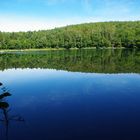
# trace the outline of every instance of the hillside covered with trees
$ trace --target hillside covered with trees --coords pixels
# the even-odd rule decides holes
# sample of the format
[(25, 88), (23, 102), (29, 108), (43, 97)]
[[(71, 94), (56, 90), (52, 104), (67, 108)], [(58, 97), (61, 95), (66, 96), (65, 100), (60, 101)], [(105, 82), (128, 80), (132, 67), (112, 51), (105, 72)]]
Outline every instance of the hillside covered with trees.
[(68, 26), (60, 28), (56, 28), (51, 30), (38, 31), (30, 32), (32, 31), (26, 32), (15, 32), (11, 33), (5, 32), (0, 32), (0, 49), (22, 49), (43, 48), (67, 48), (65, 49), (74, 48), (79, 48), (94, 47), (98, 48), (103, 47), (111, 47), (115, 48), (119, 47), (132, 48), (140, 48), (140, 21), (133, 21), (129, 22), (109, 22), (91, 23), (75, 25)]

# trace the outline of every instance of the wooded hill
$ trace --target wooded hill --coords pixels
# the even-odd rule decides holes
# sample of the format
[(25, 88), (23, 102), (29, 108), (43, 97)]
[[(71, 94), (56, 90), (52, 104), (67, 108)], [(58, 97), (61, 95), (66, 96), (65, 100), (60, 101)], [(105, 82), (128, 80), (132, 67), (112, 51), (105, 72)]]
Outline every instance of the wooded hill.
[(119, 47), (132, 48), (140, 48), (140, 21), (131, 21), (127, 22), (108, 22), (90, 23), (75, 25), (68, 26), (60, 28), (56, 28), (51, 30), (36, 31), (32, 32), (31, 31), (27, 32), (15, 32), (11, 33), (5, 32), (0, 32), (0, 49), (21, 49), (42, 48), (67, 48), (65, 49), (74, 48), (79, 48), (94, 47), (98, 48), (103, 47), (108, 48), (106, 47), (111, 47), (115, 48)]

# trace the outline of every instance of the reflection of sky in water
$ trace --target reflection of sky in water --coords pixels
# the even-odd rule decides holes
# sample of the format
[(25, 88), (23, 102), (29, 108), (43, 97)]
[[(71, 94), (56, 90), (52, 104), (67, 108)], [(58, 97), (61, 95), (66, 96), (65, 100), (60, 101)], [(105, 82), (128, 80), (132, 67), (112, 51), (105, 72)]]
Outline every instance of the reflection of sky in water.
[[(72, 129), (71, 136), (75, 134), (80, 135), (83, 131), (87, 135), (94, 130), (97, 135), (100, 127), (100, 133), (105, 133), (109, 134), (112, 130), (112, 134), (116, 132), (120, 129), (117, 123), (123, 128), (121, 129), (127, 128), (126, 131), (127, 132), (131, 131), (128, 124), (129, 121), (131, 127), (136, 127), (140, 124), (140, 120), (136, 126), (136, 119), (138, 122), (140, 115), (139, 111), (140, 103), (139, 104), (140, 98), (139, 92), (140, 90), (139, 82), (140, 83), (140, 74), (107, 74), (85, 73), (78, 73), (45, 69), (11, 69), (0, 72), (0, 80), (7, 86), (9, 91), (14, 95), (8, 99), (12, 106), (12, 109), (21, 114), (35, 127), (38, 125), (38, 128), (32, 128), (30, 125), (30, 129), (32, 129), (43, 135), (45, 133), (39, 131), (38, 129), (45, 129), (48, 133), (48, 138), (51, 138), (50, 134), (52, 130), (53, 130), (57, 137), (62, 139), (61, 134), (64, 130), (69, 131), (69, 129)], [(33, 137), (30, 133), (30, 137), (36, 140), (39, 136)], [(65, 137), (71, 133), (67, 132)], [(135, 132), (138, 130), (134, 128)], [(60, 133), (58, 135), (56, 131)], [(88, 130), (90, 132), (85, 132)], [(55, 139), (55, 135), (53, 138)], [(105, 130), (103, 129), (108, 128)]]
[[(89, 96), (93, 96), (97, 97), (102, 96), (106, 96), (104, 97), (110, 96), (113, 98), (114, 95), (116, 99), (116, 93), (118, 98), (121, 94), (128, 96), (132, 96), (134, 98), (137, 90), (140, 89), (139, 86), (140, 78), (139, 74), (104, 74), (86, 73), (88, 74), (82, 73), (77, 73), (61, 71), (54, 70), (36, 69), (11, 69), (1, 72), (0, 73), (1, 81), (7, 86), (10, 91), (15, 97), (13, 98), (22, 105), (20, 106), (26, 106), (32, 104), (33, 102), (38, 103), (47, 103), (51, 102), (60, 103), (64, 100), (69, 100), (74, 98), (77, 99), (80, 97)], [(18, 100), (16, 100), (17, 96)]]

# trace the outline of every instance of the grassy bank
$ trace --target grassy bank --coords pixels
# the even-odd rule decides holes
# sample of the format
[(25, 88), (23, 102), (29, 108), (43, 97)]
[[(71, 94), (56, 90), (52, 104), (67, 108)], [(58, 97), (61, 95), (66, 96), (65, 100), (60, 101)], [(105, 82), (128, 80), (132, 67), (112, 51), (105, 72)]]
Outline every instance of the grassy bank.
[[(69, 49), (63, 48), (45, 48), (41, 49), (4, 49), (0, 50), (0, 53), (11, 52), (21, 52), (28, 51), (26, 52), (37, 51), (49, 51), (62, 50), (67, 50)], [(100, 49), (125, 49), (125, 47), (114, 48), (110, 47), (107, 48), (105, 47), (101, 48), (97, 48)], [(80, 48), (83, 49), (98, 49), (95, 47), (88, 47), (86, 48)], [(69, 50), (79, 50), (79, 48), (70, 48)]]
[(65, 50), (65, 48), (55, 49), (57, 48), (46, 48), (42, 49), (10, 49), (4, 50), (6, 49), (0, 50), (1, 53), (6, 52), (19, 52), (22, 51), (20, 52), (26, 51), (30, 51), (28, 52), (33, 51), (46, 51), (59, 50)]
[[(62, 50), (78, 50), (78, 48), (72, 48), (68, 49), (64, 48), (45, 48), (41, 49), (4, 49), (0, 50), (0, 53), (11, 52), (21, 52), (25, 51), (29, 52), (34, 51), (49, 51)], [(94, 47), (89, 48), (91, 47), (89, 47), (87, 48), (81, 48), (84, 49), (97, 49)]]

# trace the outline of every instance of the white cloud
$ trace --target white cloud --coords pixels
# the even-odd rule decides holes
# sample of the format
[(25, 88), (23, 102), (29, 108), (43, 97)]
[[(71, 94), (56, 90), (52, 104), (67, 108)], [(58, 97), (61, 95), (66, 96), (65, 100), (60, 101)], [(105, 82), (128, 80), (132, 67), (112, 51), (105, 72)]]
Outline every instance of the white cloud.
[(91, 22), (109, 21), (113, 21), (118, 20), (118, 21), (131, 20), (139, 20), (140, 18), (140, 16), (136, 16), (122, 17), (123, 18), (117, 17), (102, 17), (100, 16), (96, 17), (90, 16), (92, 17), (73, 17), (66, 19), (49, 19), (51, 18), (42, 19), (30, 17), (20, 17), (11, 15), (7, 14), (9, 15), (0, 15), (0, 31), (9, 32), (27, 31), (32, 31), (43, 30), (52, 29), (56, 27), (60, 27), (69, 25), (74, 24), (86, 23)]
[(35, 18), (37, 19), (29, 17), (24, 18), (26, 17), (5, 16), (0, 16), (0, 31), (9, 32), (26, 31), (42, 30), (51, 29), (56, 27), (60, 27), (65, 25), (69, 23), (64, 22), (57, 20), (59, 21), (51, 20), (46, 20)]
[(87, 14), (91, 16), (92, 15), (100, 17), (108, 17), (108, 21), (109, 19), (111, 20), (112, 18), (116, 18), (117, 21), (118, 17), (121, 21), (123, 17), (128, 17), (131, 21), (130, 17), (134, 16), (133, 14), (134, 8), (133, 10), (135, 3), (136, 5), (136, 0), (119, 0), (121, 1), (117, 0), (81, 0), (83, 7), (86, 13)]
[(57, 27), (68, 26), (66, 25), (77, 24), (87, 22), (92, 22), (99, 21), (99, 19), (94, 18), (90, 17), (92, 18), (85, 18), (75, 17), (67, 19), (45, 19), (47, 20), (35, 18), (29, 17), (21, 17), (5, 15), (5, 16), (0, 15), (0, 31), (9, 32), (27, 31), (43, 30), (50, 29)]

